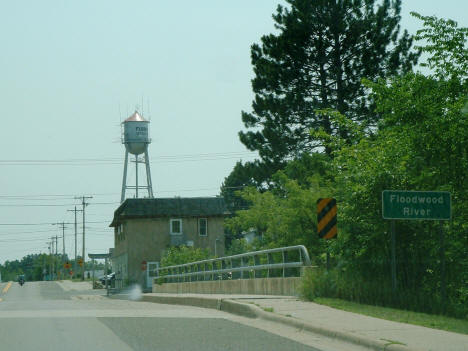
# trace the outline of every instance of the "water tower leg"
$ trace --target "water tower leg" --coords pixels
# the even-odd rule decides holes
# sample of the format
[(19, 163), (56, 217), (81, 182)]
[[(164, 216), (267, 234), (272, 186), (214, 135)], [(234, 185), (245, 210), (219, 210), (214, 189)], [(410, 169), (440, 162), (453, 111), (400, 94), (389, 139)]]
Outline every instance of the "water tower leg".
[(153, 193), (151, 176), (150, 169), (149, 160), (148, 151), (146, 148), (145, 153), (145, 164), (146, 168), (147, 182), (148, 194), (149, 198), (153, 198)]
[(126, 151), (125, 154), (124, 169), (122, 185), (121, 198), (121, 203), (123, 203), (125, 199), (126, 185), (127, 172), (128, 156), (128, 151)]
[(138, 164), (139, 160), (138, 159), (138, 155), (135, 155), (135, 164), (136, 168), (135, 171), (136, 177), (135, 175), (136, 179), (136, 187), (135, 185), (136, 193), (136, 198), (140, 197), (138, 195), (139, 184), (138, 186)]

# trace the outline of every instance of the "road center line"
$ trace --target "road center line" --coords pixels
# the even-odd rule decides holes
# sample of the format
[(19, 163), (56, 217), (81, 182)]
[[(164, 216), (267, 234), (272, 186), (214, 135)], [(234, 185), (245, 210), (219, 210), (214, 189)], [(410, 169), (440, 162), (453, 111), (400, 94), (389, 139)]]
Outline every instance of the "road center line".
[(6, 294), (10, 287), (11, 287), (12, 283), (11, 280), (5, 287), (2, 292), (4, 294)]

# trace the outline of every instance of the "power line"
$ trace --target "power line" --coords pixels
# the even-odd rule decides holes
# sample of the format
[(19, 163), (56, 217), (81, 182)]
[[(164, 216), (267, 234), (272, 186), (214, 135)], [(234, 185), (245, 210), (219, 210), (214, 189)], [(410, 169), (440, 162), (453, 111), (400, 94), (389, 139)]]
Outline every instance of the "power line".
[[(7, 235), (16, 235), (17, 234), (9, 233), (6, 235), (0, 234), (0, 242), (17, 242), (31, 240), (43, 240), (45, 234), (33, 235), (35, 236), (28, 235), (29, 240), (24, 238), (24, 237), (17, 238), (13, 237), (8, 237)], [(113, 232), (110, 228), (109, 230), (103, 229), (91, 229), (89, 233), (87, 234), (93, 236), (95, 235), (100, 236), (109, 235), (113, 234)], [(46, 233), (51, 233), (51, 231), (47, 231)]]
[[(74, 206), (74, 204), (0, 204), (0, 207), (67, 207)], [(94, 203), (92, 204), (101, 205), (111, 205), (120, 204), (120, 202), (100, 202), (102, 203), (97, 202), (99, 203)]]
[[(12, 200), (51, 201), (63, 200), (65, 198), (74, 199), (75, 195), (73, 194), (38, 194), (36, 195), (0, 195), (0, 199), (7, 200)], [(190, 188), (180, 189), (162, 190), (158, 190), (158, 193), (179, 192), (199, 191), (204, 190), (219, 190), (221, 187), (205, 187), (203, 188)], [(95, 197), (98, 196), (113, 196), (120, 195), (120, 193), (112, 192), (114, 193), (91, 193), (87, 195)], [(224, 189), (239, 189), (247, 187), (245, 186), (235, 186), (231, 187), (224, 187)], [(95, 204), (104, 204), (119, 203), (121, 202), (101, 202)], [(61, 204), (61, 206), (74, 206), (74, 204)], [(57, 197), (57, 199), (51, 199), (51, 197)]]
[[(41, 223), (0, 223), (0, 226), (33, 226), (38, 225), (36, 226), (45, 225), (50, 225), (54, 223), (55, 222), (45, 222)], [(109, 223), (109, 220), (105, 221), (89, 221), (86, 223)]]
[[(34, 198), (39, 197), (37, 198), (50, 197), (68, 197), (73, 200), (76, 196), (76, 194), (36, 194), (34, 195), (0, 195), (0, 198)], [(118, 193), (96, 193), (94, 194), (86, 194), (89, 195), (98, 196), (111, 195), (115, 195)]]
[(37, 238), (35, 239), (9, 239), (3, 240), (5, 239), (0, 239), (0, 242), (4, 242), (6, 243), (10, 242), (14, 243), (17, 242), (27, 242), (40, 241), (44, 241), (44, 238)]
[[(36, 166), (41, 165), (47, 166), (68, 165), (109, 165), (116, 164), (120, 165), (123, 161), (120, 157), (118, 158), (95, 158), (73, 159), (40, 159), (36, 160), (30, 159), (20, 159), (0, 160), (0, 165), (9, 165), (13, 166), (18, 165), (32, 165)], [(206, 153), (198, 154), (172, 155), (162, 155), (152, 158), (150, 162), (159, 163), (175, 163), (190, 162), (209, 161), (227, 159), (233, 159), (248, 156), (256, 156), (255, 152), (244, 151), (242, 152)]]
[(18, 232), (4, 233), (0, 233), (0, 235), (11, 235), (24, 234), (28, 234), (43, 233), (50, 232), (50, 230), (45, 230), (37, 231), (37, 230), (35, 231)]

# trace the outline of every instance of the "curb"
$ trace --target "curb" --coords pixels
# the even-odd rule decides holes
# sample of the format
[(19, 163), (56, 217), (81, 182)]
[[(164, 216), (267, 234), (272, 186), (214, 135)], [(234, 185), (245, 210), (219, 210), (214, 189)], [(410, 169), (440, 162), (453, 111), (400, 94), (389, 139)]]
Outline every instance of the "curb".
[(347, 332), (330, 329), (315, 325), (309, 322), (299, 320), (292, 317), (288, 317), (272, 312), (267, 312), (255, 305), (241, 302), (230, 299), (224, 299), (205, 297), (193, 297), (144, 295), (140, 301), (168, 304), (184, 305), (198, 307), (215, 309), (234, 314), (250, 318), (259, 318), (279, 323), (322, 335), (358, 345), (367, 347), (377, 351), (423, 351), (405, 345), (382, 341), (373, 339)]
[(167, 304), (184, 305), (198, 307), (214, 309), (220, 310), (221, 299), (201, 297), (184, 297), (184, 298), (176, 296), (152, 296), (144, 295), (140, 301), (158, 303)]
[[(422, 351), (411, 348), (404, 345), (389, 343), (346, 332), (329, 329), (291, 317), (287, 317), (273, 312), (267, 312), (252, 304), (249, 309), (256, 311), (254, 313), (260, 318), (271, 321), (284, 324), (290, 326), (329, 337), (339, 339), (343, 341), (371, 348), (378, 351)], [(223, 302), (236, 303), (234, 304), (245, 305), (236, 301), (224, 300)]]

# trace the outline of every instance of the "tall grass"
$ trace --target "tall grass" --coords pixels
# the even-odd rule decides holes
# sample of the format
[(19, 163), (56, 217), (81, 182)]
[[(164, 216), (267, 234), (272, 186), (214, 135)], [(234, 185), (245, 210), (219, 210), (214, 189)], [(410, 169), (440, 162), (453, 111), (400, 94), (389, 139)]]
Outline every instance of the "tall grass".
[(424, 291), (421, 289), (413, 289), (405, 287), (399, 287), (394, 294), (392, 290), (390, 279), (385, 277), (370, 280), (365, 278), (358, 272), (345, 271), (335, 268), (328, 271), (322, 268), (305, 271), (301, 287), (301, 293), (304, 298), (311, 301), (318, 297), (324, 297), (337, 298), (364, 304), (396, 308), (401, 309), (434, 314), (443, 314), (458, 318), (468, 319), (468, 306), (449, 299), (442, 301), (437, 291)]

